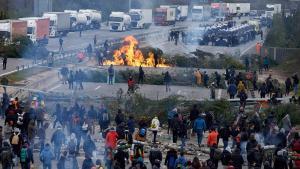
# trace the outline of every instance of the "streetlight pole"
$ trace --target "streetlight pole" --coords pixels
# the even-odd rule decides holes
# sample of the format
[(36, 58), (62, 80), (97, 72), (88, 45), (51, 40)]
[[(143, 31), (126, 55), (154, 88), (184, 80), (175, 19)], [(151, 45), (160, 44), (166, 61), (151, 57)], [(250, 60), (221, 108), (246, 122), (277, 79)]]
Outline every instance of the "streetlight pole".
[(129, 6), (128, 12), (131, 8), (131, 0), (129, 0), (128, 3), (128, 8)]

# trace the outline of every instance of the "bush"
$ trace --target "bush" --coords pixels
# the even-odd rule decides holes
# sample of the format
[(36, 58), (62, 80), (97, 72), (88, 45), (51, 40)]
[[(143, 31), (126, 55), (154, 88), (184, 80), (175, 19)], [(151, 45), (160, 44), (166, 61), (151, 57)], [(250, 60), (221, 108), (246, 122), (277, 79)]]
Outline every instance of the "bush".
[(277, 123), (281, 125), (281, 121), (284, 116), (288, 113), (289, 113), (291, 120), (292, 125), (299, 125), (300, 123), (300, 118), (299, 113), (300, 115), (300, 109), (299, 105), (293, 104), (278, 104), (280, 105), (273, 106), (270, 108), (264, 111), (264, 112), (266, 116), (273, 111), (276, 117), (277, 121)]

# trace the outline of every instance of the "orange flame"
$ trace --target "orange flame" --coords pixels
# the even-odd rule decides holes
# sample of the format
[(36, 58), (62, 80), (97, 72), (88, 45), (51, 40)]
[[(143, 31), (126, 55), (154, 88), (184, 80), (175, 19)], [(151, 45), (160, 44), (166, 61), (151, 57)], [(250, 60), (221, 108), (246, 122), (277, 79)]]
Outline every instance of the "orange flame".
[[(145, 59), (141, 50), (137, 49), (138, 44), (139, 44), (137, 40), (132, 36), (128, 36), (124, 38), (124, 40), (123, 45), (118, 49), (114, 51), (113, 57), (114, 59), (113, 61), (107, 60), (104, 63), (104, 65), (120, 65), (137, 66), (150, 67), (154, 67), (155, 63), (154, 54), (151, 52), (148, 53), (148, 57)], [(161, 58), (158, 61), (157, 67), (169, 67), (166, 63), (165, 65), (165, 60)]]

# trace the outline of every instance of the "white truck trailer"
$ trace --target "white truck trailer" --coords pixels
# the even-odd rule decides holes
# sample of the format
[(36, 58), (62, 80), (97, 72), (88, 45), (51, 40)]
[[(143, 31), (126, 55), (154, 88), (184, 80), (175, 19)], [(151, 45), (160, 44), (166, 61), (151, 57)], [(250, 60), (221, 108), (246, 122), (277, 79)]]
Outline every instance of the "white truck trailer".
[(50, 25), (49, 30), (50, 28), (49, 37), (66, 36), (67, 34), (70, 30), (70, 26), (71, 20), (70, 22), (70, 17), (69, 13), (61, 12), (47, 12), (43, 14), (43, 17), (51, 19), (50, 20)]
[(71, 27), (71, 31), (76, 31), (88, 29), (86, 28), (87, 22), (87, 18), (85, 14), (84, 13), (80, 13), (75, 10), (65, 10), (63, 11), (70, 14)]
[(101, 27), (101, 23), (102, 17), (101, 12), (96, 10), (90, 9), (81, 9), (80, 8), (79, 13), (82, 13), (86, 15), (87, 19), (87, 28), (92, 29), (100, 29)]
[(134, 28), (143, 29), (147, 29), (151, 26), (152, 22), (152, 9), (130, 9), (129, 14), (131, 18), (131, 27)]

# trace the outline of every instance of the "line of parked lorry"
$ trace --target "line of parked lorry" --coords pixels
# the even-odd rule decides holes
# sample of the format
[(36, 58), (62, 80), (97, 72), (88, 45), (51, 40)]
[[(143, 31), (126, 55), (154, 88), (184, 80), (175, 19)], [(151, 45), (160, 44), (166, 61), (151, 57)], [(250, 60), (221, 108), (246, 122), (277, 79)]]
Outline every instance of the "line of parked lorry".
[[(47, 43), (49, 37), (65, 36), (68, 32), (81, 31), (93, 29), (101, 29), (102, 16), (100, 11), (89, 9), (82, 9), (78, 10), (65, 10), (62, 12), (46, 12), (40, 17), (30, 17), (20, 18), (17, 20), (0, 20), (0, 39), (7, 39), (11, 41), (17, 37), (22, 36), (26, 36), (31, 39), (34, 43), (43, 44)], [(128, 13), (122, 12), (111, 12), (108, 22), (110, 31), (125, 31), (133, 28), (140, 29), (148, 29), (154, 21), (154, 24), (159, 25), (168, 25), (175, 24), (176, 21), (182, 21), (186, 19), (188, 15), (188, 6), (170, 5), (172, 6), (164, 5), (152, 11), (152, 9), (130, 9)], [(154, 11), (154, 17), (152, 16)]]

